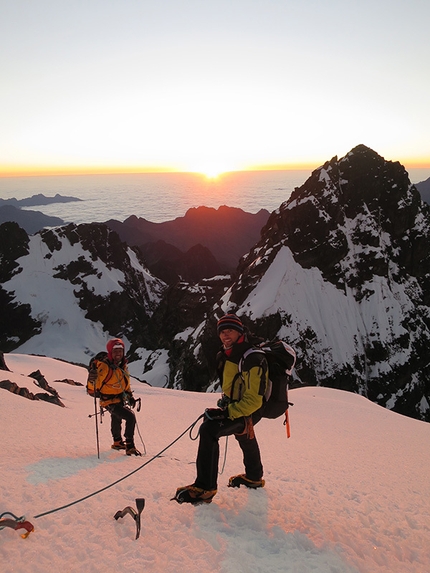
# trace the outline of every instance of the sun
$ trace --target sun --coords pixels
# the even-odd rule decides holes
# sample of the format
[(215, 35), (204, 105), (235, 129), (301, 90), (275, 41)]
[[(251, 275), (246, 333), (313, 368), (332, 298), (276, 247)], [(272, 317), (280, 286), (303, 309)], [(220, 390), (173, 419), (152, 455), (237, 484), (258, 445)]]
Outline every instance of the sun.
[(194, 169), (193, 170), (193, 171), (202, 175), (207, 179), (216, 179), (220, 177), (225, 171), (224, 169), (217, 167), (213, 166), (209, 166), (205, 167), (201, 166), (201, 167)]
[(225, 173), (235, 170), (231, 166), (223, 165), (213, 162), (204, 162), (195, 164), (190, 167), (189, 171), (200, 174), (209, 180), (217, 179)]
[(208, 169), (200, 173), (206, 177), (206, 179), (216, 179), (220, 177), (224, 172), (224, 170), (216, 169)]

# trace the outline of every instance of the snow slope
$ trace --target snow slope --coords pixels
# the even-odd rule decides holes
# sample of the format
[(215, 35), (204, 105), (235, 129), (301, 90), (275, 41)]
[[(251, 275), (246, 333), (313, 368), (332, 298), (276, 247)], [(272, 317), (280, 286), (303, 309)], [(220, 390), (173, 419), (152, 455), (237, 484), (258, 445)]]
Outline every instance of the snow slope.
[[(30, 305), (32, 318), (40, 323), (40, 332), (27, 340), (18, 348), (20, 353), (48, 355), (65, 360), (87, 364), (90, 358), (116, 333), (108, 333), (105, 325), (99, 320), (88, 318), (90, 308), (94, 314), (96, 306), (104, 306), (103, 313), (104, 320), (120, 304), (125, 324), (121, 330), (128, 349), (130, 345), (126, 334), (140, 323), (127, 308), (128, 299), (133, 299), (140, 310), (138, 317), (150, 316), (160, 302), (165, 284), (151, 275), (138, 259), (135, 252), (122, 244), (117, 236), (103, 227), (89, 225), (78, 227), (61, 227), (29, 237), (28, 254), (17, 258), (18, 269), (1, 286), (12, 295), (14, 304)], [(115, 256), (120, 260), (113, 263)]]
[[(6, 363), (13, 372), (0, 372), (0, 380), (8, 379), (34, 392), (40, 391), (26, 375), (39, 369), (60, 395), (66, 408), (40, 401), (31, 401), (0, 388), (2, 451), (0, 459), (0, 513), (9, 511), (32, 522), (36, 530), (24, 541), (17, 531), (7, 528), (0, 530), (0, 560), (2, 573), (61, 571), (72, 573), (116, 572), (223, 573), (313, 573), (427, 573), (430, 569), (430, 425), (386, 410), (357, 395), (327, 388), (302, 388), (291, 391), (291, 437), (288, 441), (281, 420), (262, 420), (256, 428), (265, 468), (266, 487), (259, 491), (229, 489), (226, 485), (229, 476), (242, 470), (241, 453), (233, 438), (221, 442), (221, 465), (227, 448), (225, 466), (219, 478), (219, 491), (212, 504), (194, 507), (169, 501), (178, 486), (193, 482), (197, 442), (190, 439), (188, 433), (153, 460), (200, 416), (205, 407), (215, 406), (217, 395), (157, 389), (133, 380), (134, 394), (142, 398), (142, 409), (137, 415), (139, 430), (147, 451), (146, 456), (132, 458), (110, 449), (109, 416), (105, 415), (99, 428), (100, 460), (97, 455), (92, 399), (87, 396), (84, 388), (57, 381), (68, 378), (85, 384), (86, 370), (49, 358), (6, 353)], [(140, 538), (135, 541), (135, 524), (130, 515), (116, 521), (113, 516), (140, 497), (146, 498)], [(143, 450), (141, 439), (136, 434), (136, 443)]]

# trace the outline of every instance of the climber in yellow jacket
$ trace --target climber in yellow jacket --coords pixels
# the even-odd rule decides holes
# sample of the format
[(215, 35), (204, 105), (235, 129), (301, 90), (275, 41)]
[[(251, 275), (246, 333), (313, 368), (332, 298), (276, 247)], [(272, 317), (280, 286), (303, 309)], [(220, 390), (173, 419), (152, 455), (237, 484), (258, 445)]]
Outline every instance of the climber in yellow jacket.
[(234, 435), (242, 451), (245, 473), (230, 477), (228, 487), (236, 487), (245, 486), (249, 488), (264, 488), (263, 469), (259, 447), (254, 431), (254, 425), (260, 421), (268, 382), (268, 365), (264, 354), (253, 352), (243, 360), (243, 368), (239, 369), (239, 364), (246, 351), (252, 347), (247, 337), (243, 323), (236, 314), (226, 314), (217, 321), (217, 330), (222, 346), (217, 355), (217, 370), (221, 382), (223, 395), (218, 402), (218, 408), (210, 408), (205, 410), (205, 418), (199, 429), (199, 444), (196, 462), (197, 475), (194, 483), (177, 489), (173, 499), (181, 503), (199, 504), (210, 503), (217, 492), (217, 486), (219, 455), (219, 439), (223, 436)]
[[(129, 406), (134, 407), (136, 402), (132, 394), (130, 383), (130, 377), (125, 356), (125, 347), (122, 339), (116, 338), (108, 341), (106, 348), (108, 354), (100, 359), (94, 358), (91, 363), (88, 379), (94, 386), (95, 395), (100, 399), (100, 406), (108, 410), (111, 415), (111, 431), (113, 439), (112, 449), (125, 450), (127, 455), (141, 455), (134, 445), (134, 434), (136, 423), (135, 415)], [(125, 420), (124, 441), (122, 437), (122, 420)]]

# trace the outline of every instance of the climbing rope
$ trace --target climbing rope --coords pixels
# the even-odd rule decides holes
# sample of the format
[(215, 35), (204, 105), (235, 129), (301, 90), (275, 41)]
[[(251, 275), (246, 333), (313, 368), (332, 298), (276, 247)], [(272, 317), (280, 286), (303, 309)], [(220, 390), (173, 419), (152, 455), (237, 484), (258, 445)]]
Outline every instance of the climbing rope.
[(59, 507), (39, 514), (33, 517), (36, 519), (51, 514), (79, 503), (92, 497), (118, 484), (139, 471), (160, 456), (184, 436), (188, 431), (191, 440), (196, 440), (198, 436), (198, 432), (195, 438), (191, 435), (193, 430), (199, 420), (205, 416), (202, 414), (183, 432), (163, 449), (147, 461), (135, 469), (124, 476), (102, 488), (87, 495), (79, 499)]
[(221, 471), (217, 472), (220, 474), (218, 475), (222, 475), (224, 471), (226, 463), (228, 446), (228, 436), (226, 436), (226, 437), (223, 462), (222, 466)]
[(136, 419), (136, 428), (142, 444), (143, 448), (142, 456), (146, 456), (147, 450), (146, 451), (146, 446), (144, 442)]

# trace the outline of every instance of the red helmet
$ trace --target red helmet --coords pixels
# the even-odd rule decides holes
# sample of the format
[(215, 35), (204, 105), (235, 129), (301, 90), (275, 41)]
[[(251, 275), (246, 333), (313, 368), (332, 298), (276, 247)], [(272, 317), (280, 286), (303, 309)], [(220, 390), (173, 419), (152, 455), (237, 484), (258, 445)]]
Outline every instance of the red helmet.
[(125, 346), (122, 340), (118, 338), (115, 338), (108, 341), (106, 347), (108, 355), (108, 359), (112, 361), (113, 359), (112, 354), (112, 350), (115, 348), (122, 348), (125, 355)]

